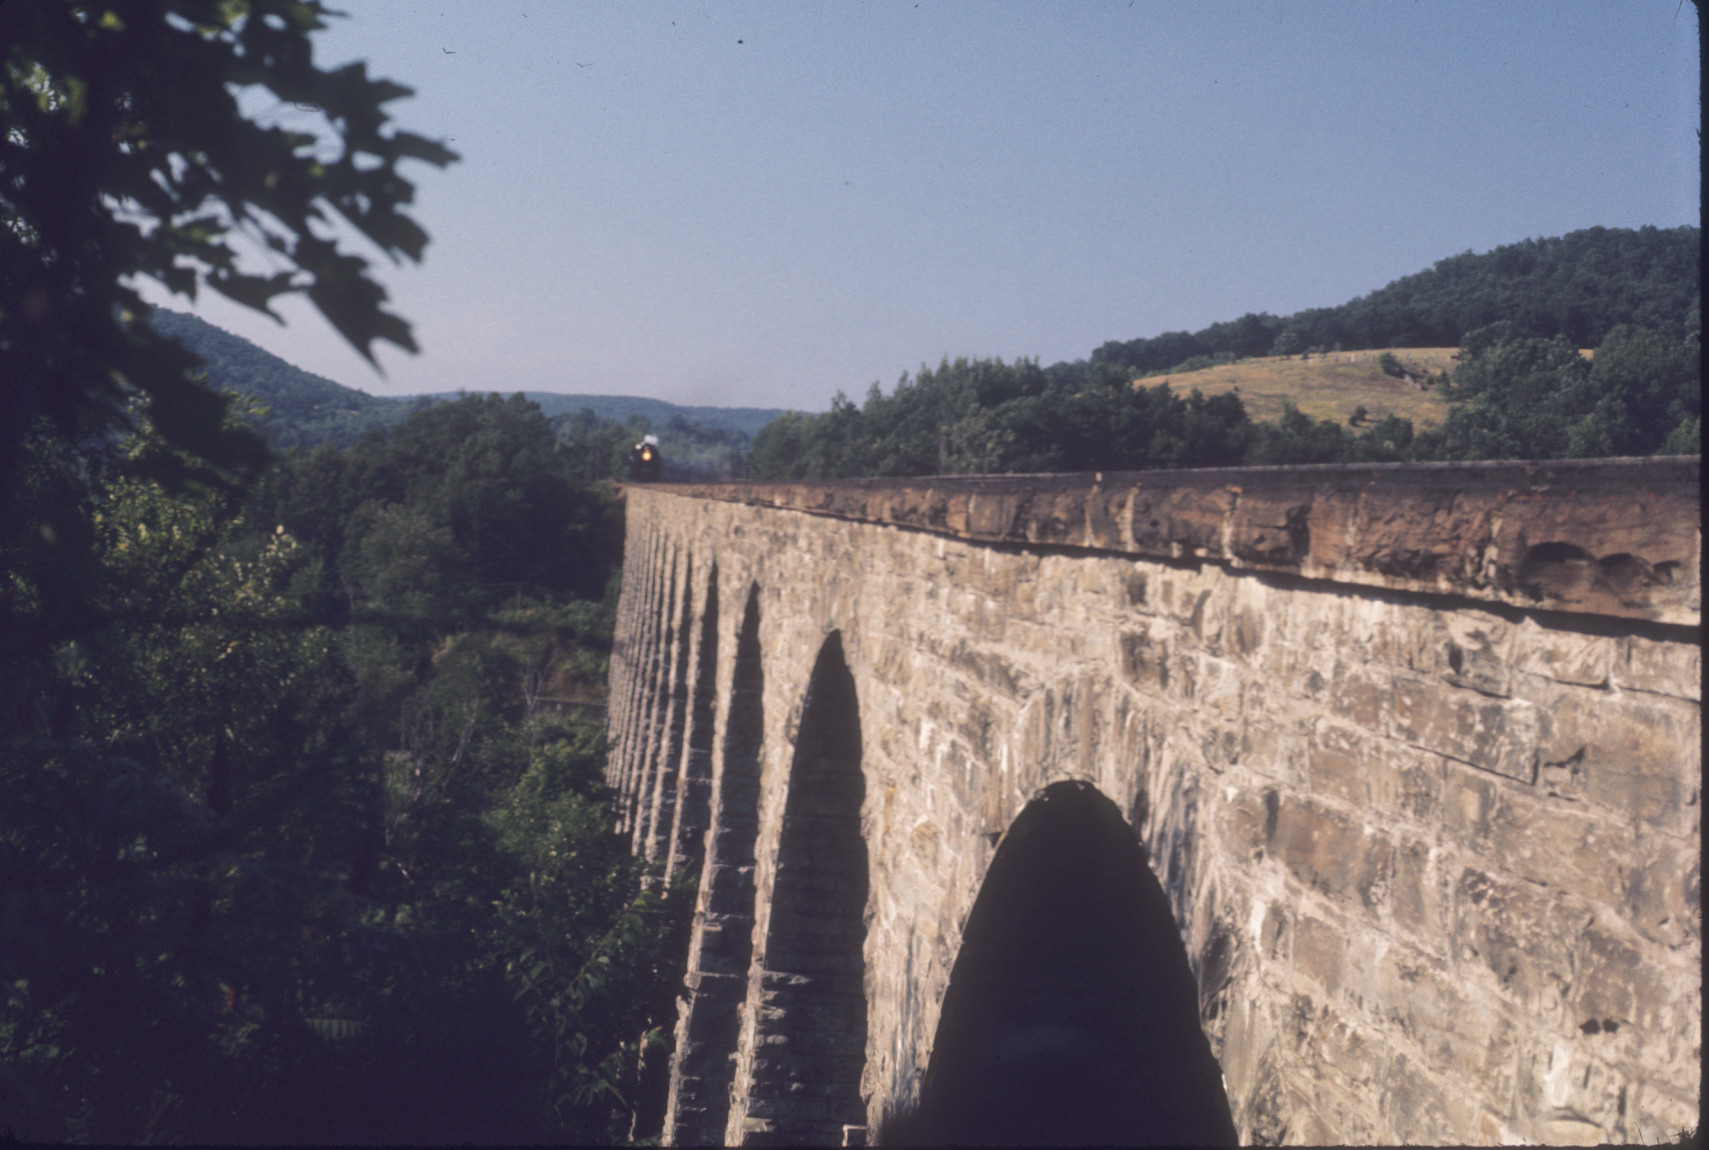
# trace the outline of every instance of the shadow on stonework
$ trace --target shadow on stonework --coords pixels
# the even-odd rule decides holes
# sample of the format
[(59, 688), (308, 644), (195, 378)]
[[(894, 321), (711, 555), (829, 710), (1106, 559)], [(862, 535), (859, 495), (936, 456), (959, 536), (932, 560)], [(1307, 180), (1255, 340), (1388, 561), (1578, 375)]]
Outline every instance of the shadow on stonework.
[(890, 1117), (876, 1140), (889, 1145), (1235, 1145), (1236, 1137), (1219, 1069), (1199, 1024), (1196, 985), (1164, 892), (1146, 865), (1142, 848), (1115, 804), (1087, 783), (1061, 782), (1048, 787), (1020, 814), (1001, 842), (970, 916), (949, 986), (917, 1109)]
[(845, 662), (840, 633), (832, 631), (821, 648), (805, 695), (781, 828), (762, 972), (751, 1087), (746, 1102), (746, 1117), (766, 1121), (768, 1130), (743, 1137), (749, 1145), (839, 1145), (846, 1127), (865, 1125), (865, 1105), (860, 1092), (867, 1037), (867, 1007), (864, 983), (865, 909), (869, 887), (869, 860), (859, 818), (865, 793), (858, 700), (854, 680)]
[[(760, 587), (751, 583), (736, 643), (723, 745), (723, 771), (708, 799), (701, 891), (700, 941), (683, 1026), (684, 1045), (675, 1056), (674, 1108), (669, 1115), (668, 1142), (677, 1145), (716, 1145), (724, 1141), (739, 1032), (739, 1009), (746, 991), (751, 956), (755, 898), (754, 873), (764, 729), (764, 675), (760, 639)], [(716, 632), (709, 632), (702, 649), (709, 652), (708, 676), (716, 665)], [(714, 602), (715, 584), (709, 591), (709, 603)]]

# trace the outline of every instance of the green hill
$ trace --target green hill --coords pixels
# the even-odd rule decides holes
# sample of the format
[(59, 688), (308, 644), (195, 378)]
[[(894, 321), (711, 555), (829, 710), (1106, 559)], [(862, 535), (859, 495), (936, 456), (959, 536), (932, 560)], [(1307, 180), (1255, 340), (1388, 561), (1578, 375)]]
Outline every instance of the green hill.
[[(269, 410), (261, 425), (274, 447), (312, 446), (325, 443), (346, 447), (370, 430), (387, 428), (423, 405), (457, 399), (458, 392), (405, 397), (376, 397), (296, 367), (245, 339), (191, 315), (157, 307), (150, 320), (159, 333), (176, 339), (202, 358), (212, 386), (253, 396)], [(626, 423), (640, 416), (656, 431), (678, 419), (706, 430), (750, 436), (781, 413), (781, 409), (679, 405), (646, 397), (526, 392), (526, 397), (539, 405), (547, 417), (571, 416), (590, 409), (599, 421)]]
[[(1578, 348), (1596, 348), (1614, 327), (1624, 324), (1650, 328), (1677, 340), (1700, 327), (1701, 228), (1687, 226), (1670, 229), (1586, 229), (1558, 237), (1526, 240), (1481, 254), (1465, 252), (1336, 307), (1310, 309), (1285, 317), (1251, 313), (1195, 332), (1167, 332), (1154, 337), (1104, 343), (1091, 354), (1091, 363), (1105, 362), (1143, 374), (1185, 370), (1240, 358), (1360, 349), (1458, 346), (1467, 332), (1498, 322), (1511, 322), (1518, 336), (1564, 337)], [(1084, 372), (1086, 361), (1046, 368), (1055, 377)]]
[(152, 326), (163, 335), (174, 338), (203, 359), (210, 383), (216, 388), (253, 396), (269, 409), (261, 427), (275, 447), (312, 446), (323, 442), (345, 447), (369, 430), (386, 428), (413, 409), (406, 401), (376, 397), (302, 370), (245, 339), (188, 314), (157, 308), (149, 318)]
[(1035, 361), (956, 359), (906, 375), (887, 396), (876, 384), (861, 406), (839, 397), (828, 416), (782, 416), (755, 436), (746, 459), (752, 475), (765, 479), (1119, 470), (1327, 463), (1590, 457), (1700, 453), (1700, 228), (1595, 229), (1456, 256), (1343, 305), (1284, 317), (1253, 313), (1203, 329), (1102, 345), (1087, 359), (1040, 368)]

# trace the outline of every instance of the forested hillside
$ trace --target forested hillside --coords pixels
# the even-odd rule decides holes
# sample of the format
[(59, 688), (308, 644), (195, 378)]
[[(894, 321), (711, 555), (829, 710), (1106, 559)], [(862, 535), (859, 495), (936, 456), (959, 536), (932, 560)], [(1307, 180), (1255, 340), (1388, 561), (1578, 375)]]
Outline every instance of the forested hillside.
[[(387, 428), (428, 405), (455, 401), (462, 392), (391, 398), (377, 397), (299, 369), (253, 343), (188, 314), (157, 307), (149, 317), (153, 329), (180, 342), (202, 359), (211, 386), (255, 398), (266, 410), (256, 422), (275, 447), (350, 445), (367, 431)], [(525, 392), (525, 396), (561, 426), (618, 424), (627, 429), (623, 435), (668, 431), (676, 439), (674, 455), (697, 457), (703, 442), (725, 450), (744, 447), (754, 432), (781, 413), (781, 409), (679, 405), (646, 397)]]
[(150, 325), (159, 333), (180, 342), (202, 359), (209, 383), (217, 389), (254, 397), (267, 409), (257, 423), (272, 444), (281, 448), (329, 443), (346, 447), (366, 432), (387, 427), (407, 415), (412, 406), (407, 402), (375, 397), (298, 368), (249, 341), (188, 314), (157, 307), (150, 316)]
[(1149, 338), (1107, 342), (1092, 353), (1091, 363), (1110, 363), (1143, 374), (1180, 370), (1195, 358), (1295, 355), (1303, 351), (1420, 346), (1458, 346), (1467, 332), (1499, 322), (1512, 323), (1516, 335), (1545, 338), (1560, 336), (1578, 348), (1596, 348), (1617, 325), (1644, 326), (1678, 339), (1700, 328), (1701, 228), (1591, 229), (1549, 239), (1525, 240), (1481, 255), (1465, 252), (1338, 307), (1311, 309), (1286, 317), (1252, 313), (1193, 333), (1171, 332)]
[[(861, 406), (838, 394), (829, 414), (781, 416), (756, 436), (749, 459), (756, 478), (794, 478), (1168, 468), (1309, 463), (1633, 455), (1700, 452), (1701, 394), (1699, 228), (1595, 230), (1455, 257), (1343, 306), (1289, 316), (1249, 315), (1205, 329), (1101, 346), (1088, 361), (1053, 364), (959, 359), (903, 377), (888, 395), (875, 383)], [(1308, 417), (1289, 403), (1274, 422), (1253, 421), (1237, 391), (1208, 396), (1176, 390), (1194, 371), (1264, 355), (1294, 356), (1417, 344), (1459, 348), (1452, 370), (1412, 381), (1444, 392), (1449, 410), (1441, 428), (1421, 429), (1397, 415), (1372, 419), (1358, 406), (1342, 420)], [(1407, 379), (1405, 366), (1390, 357), (1383, 370)]]

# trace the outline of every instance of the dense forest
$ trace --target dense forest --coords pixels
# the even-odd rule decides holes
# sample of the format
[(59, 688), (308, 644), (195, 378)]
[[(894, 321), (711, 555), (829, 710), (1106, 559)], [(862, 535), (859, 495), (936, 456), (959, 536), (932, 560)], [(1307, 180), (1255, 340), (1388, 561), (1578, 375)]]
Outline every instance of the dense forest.
[[(1101, 346), (1090, 359), (1040, 368), (1035, 362), (957, 359), (902, 377), (888, 395), (876, 383), (860, 406), (838, 394), (828, 414), (780, 416), (756, 436), (749, 456), (753, 476), (774, 479), (1171, 468), (1310, 463), (1382, 462), (1699, 453), (1701, 400), (1699, 228), (1634, 231), (1597, 229), (1460, 256), (1343, 306), (1288, 317), (1250, 315), (1203, 330)], [(1291, 407), (1274, 424), (1250, 419), (1238, 395), (1177, 394), (1170, 383), (1145, 380), (1251, 356), (1420, 344), (1460, 347), (1451, 377), (1439, 379), (1452, 405), (1443, 427), (1420, 431), (1398, 416), (1369, 421), (1356, 409), (1346, 424), (1308, 417)]]
[(72, 533), (8, 551), (7, 649), (51, 647), (53, 659), (4, 687), (8, 729), (0, 776), (9, 797), (0, 824), (7, 999), (0, 1015), (0, 1113), (8, 1130), (29, 1140), (236, 1142), (614, 1141), (631, 1133), (638, 1046), (667, 1022), (674, 996), (663, 955), (680, 942), (682, 899), (644, 889), (642, 872), (610, 825), (603, 775), (603, 696), (621, 530), (609, 494), (590, 487), (538, 408), (519, 397), (438, 403), (348, 447), (286, 453), (250, 486), (174, 495), (132, 474), (131, 462), (155, 444), (149, 427), (93, 453), (38, 438), (31, 442), (19, 515)]

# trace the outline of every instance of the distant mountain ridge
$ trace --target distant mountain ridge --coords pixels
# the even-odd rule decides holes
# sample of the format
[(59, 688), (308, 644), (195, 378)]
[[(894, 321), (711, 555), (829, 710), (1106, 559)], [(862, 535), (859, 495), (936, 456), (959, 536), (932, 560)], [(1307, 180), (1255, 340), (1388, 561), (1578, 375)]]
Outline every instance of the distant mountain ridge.
[[(275, 448), (325, 444), (348, 446), (370, 430), (384, 430), (424, 406), (456, 399), (459, 392), (399, 397), (377, 397), (303, 370), (251, 342), (190, 314), (156, 307), (150, 322), (160, 334), (176, 339), (204, 360), (209, 382), (216, 388), (253, 396), (269, 410), (260, 425)], [(600, 419), (625, 423), (640, 415), (656, 430), (676, 418), (710, 429), (753, 434), (781, 413), (782, 409), (680, 405), (647, 397), (524, 392), (525, 396), (539, 405), (548, 418), (590, 410)]]
[[(627, 423), (633, 416), (643, 416), (655, 430), (679, 415), (688, 422), (708, 429), (738, 431), (751, 435), (782, 413), (785, 409), (680, 405), (645, 397), (523, 392), (524, 397), (537, 403), (548, 418), (591, 410), (601, 419)], [(433, 393), (416, 399), (450, 400), (457, 398), (457, 393)]]

